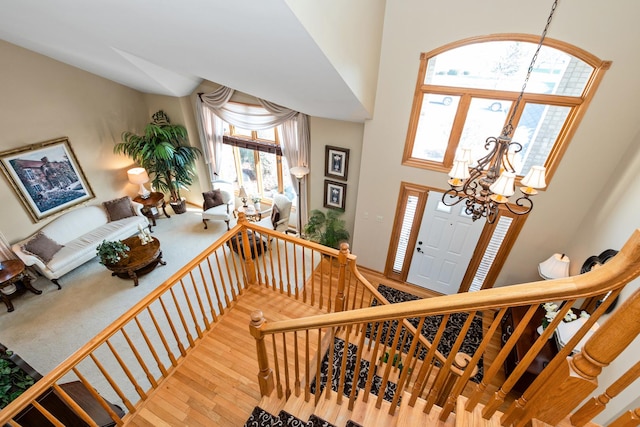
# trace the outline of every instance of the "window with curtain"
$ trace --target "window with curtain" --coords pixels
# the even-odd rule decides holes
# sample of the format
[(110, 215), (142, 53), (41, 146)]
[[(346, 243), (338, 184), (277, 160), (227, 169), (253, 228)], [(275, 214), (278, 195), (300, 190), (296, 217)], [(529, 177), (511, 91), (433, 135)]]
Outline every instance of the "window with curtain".
[[(511, 115), (529, 67), (532, 55), (537, 46), (537, 37), (511, 34), (486, 36), (460, 41), (421, 55), (420, 66), (402, 164), (445, 172), (449, 171), (459, 148), (471, 148), (473, 161), (486, 155), (485, 142), (489, 136), (498, 136)], [(533, 165), (546, 165), (548, 183), (605, 71), (612, 64), (566, 43), (547, 39), (540, 52), (526, 87), (525, 95), (515, 111), (513, 141), (522, 144), (522, 150), (514, 154), (512, 162), (519, 177), (524, 176)]]
[(282, 155), (282, 151), (277, 128), (273, 128), (261, 130), (247, 130), (224, 122), (224, 130), (220, 176), (223, 180), (237, 183), (238, 187), (243, 186), (250, 197), (258, 197), (262, 199), (272, 199), (274, 193), (283, 193), (295, 204), (297, 199), (286, 159)]

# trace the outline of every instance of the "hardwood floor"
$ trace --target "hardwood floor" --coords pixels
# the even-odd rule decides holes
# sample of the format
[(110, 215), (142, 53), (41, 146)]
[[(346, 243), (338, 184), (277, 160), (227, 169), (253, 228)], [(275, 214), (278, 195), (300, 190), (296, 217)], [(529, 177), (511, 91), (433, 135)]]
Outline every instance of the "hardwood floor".
[(250, 313), (255, 310), (262, 310), (266, 319), (274, 321), (317, 314), (321, 311), (273, 291), (252, 286), (220, 320), (211, 331), (181, 363), (178, 368), (142, 405), (139, 411), (127, 421), (126, 426), (154, 427), (171, 426), (242, 426), (260, 400), (257, 374), (258, 370), (255, 341), (248, 331)]
[[(261, 399), (257, 379), (256, 342), (248, 332), (250, 313), (256, 310), (262, 310), (267, 321), (272, 321), (309, 316), (325, 312), (327, 304), (323, 304), (325, 310), (314, 308), (302, 302), (302, 298), (297, 301), (283, 293), (263, 288), (253, 287), (248, 289), (187, 357), (181, 361), (179, 366), (159, 388), (150, 394), (149, 398), (142, 403), (136, 414), (126, 420), (126, 426), (152, 427), (183, 426), (242, 426)], [(327, 270), (323, 273), (316, 270), (316, 284), (313, 292), (315, 300), (321, 299), (330, 304), (334, 296), (321, 286), (323, 276), (329, 278)], [(366, 270), (362, 273), (374, 284), (382, 283), (412, 292), (412, 288), (386, 279), (378, 273)], [(485, 367), (500, 349), (499, 335), (490, 344), (485, 360)], [(493, 313), (486, 311), (484, 315), (485, 332)], [(463, 394), (468, 396), (474, 387), (470, 383)], [(270, 358), (273, 350), (269, 342), (267, 348)], [(508, 398), (503, 408), (513, 400)], [(318, 340), (310, 339), (312, 344)]]

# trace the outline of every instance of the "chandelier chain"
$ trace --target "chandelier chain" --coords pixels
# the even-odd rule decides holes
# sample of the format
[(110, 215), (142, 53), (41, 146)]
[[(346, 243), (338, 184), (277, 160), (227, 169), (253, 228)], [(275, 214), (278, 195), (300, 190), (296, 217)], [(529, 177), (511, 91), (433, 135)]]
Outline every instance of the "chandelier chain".
[(507, 137), (512, 133), (513, 129), (512, 123), (522, 99), (527, 85), (542, 46), (549, 28), (559, 0), (554, 0), (545, 26), (531, 61), (520, 92), (508, 121), (503, 130), (502, 135)]

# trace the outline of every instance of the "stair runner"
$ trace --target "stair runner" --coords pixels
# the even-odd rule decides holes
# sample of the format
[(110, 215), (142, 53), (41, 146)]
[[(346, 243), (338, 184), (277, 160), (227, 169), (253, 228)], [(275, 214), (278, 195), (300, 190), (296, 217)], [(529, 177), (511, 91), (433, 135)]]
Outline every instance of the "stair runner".
[[(311, 415), (308, 421), (301, 420), (285, 411), (280, 411), (277, 417), (256, 406), (244, 427), (337, 427), (315, 415)], [(341, 357), (344, 351), (345, 343), (341, 338), (334, 337), (334, 346), (331, 389), (337, 392), (341, 368)], [(347, 373), (343, 394), (349, 396), (351, 392), (354, 380), (352, 375), (355, 371), (355, 366), (357, 355), (357, 346), (349, 342), (347, 349), (347, 362), (346, 369)], [(361, 360), (360, 372), (358, 377), (356, 393), (365, 387), (370, 365), (369, 361)], [(329, 360), (329, 351), (327, 351), (322, 361), (321, 369), (320, 390), (324, 390), (327, 383)], [(392, 401), (397, 385), (388, 381), (383, 398), (388, 401)], [(382, 383), (382, 378), (374, 374), (372, 382), (371, 393), (377, 395), (380, 391)], [(312, 394), (316, 393), (316, 379), (314, 378), (309, 386)], [(362, 427), (353, 421), (349, 420), (345, 427)]]
[[(343, 392), (345, 396), (350, 396), (354, 380), (355, 366), (357, 355), (357, 346), (349, 342), (347, 353), (347, 357), (345, 383)], [(334, 337), (334, 346), (331, 390), (338, 392), (338, 384), (341, 372), (341, 358), (344, 351), (344, 340)], [(356, 397), (359, 390), (365, 388), (370, 366), (370, 362), (366, 360), (360, 360), (360, 369), (357, 381)], [(328, 363), (328, 350), (322, 361), (320, 381), (320, 389), (323, 390), (327, 383)], [(388, 380), (383, 399), (391, 402), (398, 386), (394, 383)], [(371, 393), (377, 396), (379, 394), (383, 381), (381, 377), (374, 373), (371, 388)], [(313, 395), (316, 391), (316, 379), (314, 378), (310, 385), (310, 390)]]
[[(272, 415), (261, 408), (256, 406), (246, 423), (245, 422), (244, 427), (336, 427), (335, 425), (312, 414), (306, 422), (294, 416), (283, 410), (276, 416)], [(361, 425), (350, 420), (346, 423), (346, 427), (362, 427)]]

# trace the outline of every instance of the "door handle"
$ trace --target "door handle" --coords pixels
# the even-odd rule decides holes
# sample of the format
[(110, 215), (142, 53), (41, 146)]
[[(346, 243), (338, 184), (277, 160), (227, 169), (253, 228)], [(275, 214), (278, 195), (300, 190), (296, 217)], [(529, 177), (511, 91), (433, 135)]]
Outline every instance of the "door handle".
[(422, 249), (420, 247), (419, 246), (416, 250), (418, 251), (416, 252), (423, 253)]

